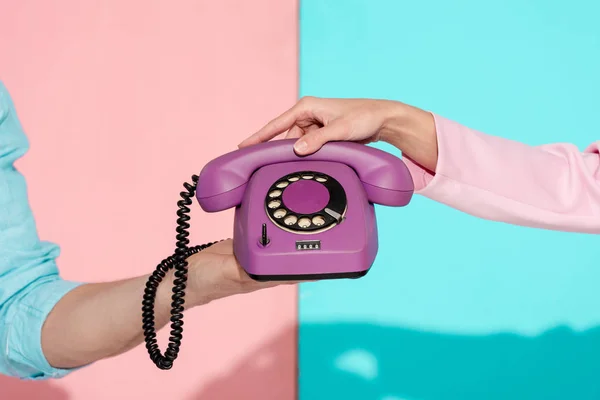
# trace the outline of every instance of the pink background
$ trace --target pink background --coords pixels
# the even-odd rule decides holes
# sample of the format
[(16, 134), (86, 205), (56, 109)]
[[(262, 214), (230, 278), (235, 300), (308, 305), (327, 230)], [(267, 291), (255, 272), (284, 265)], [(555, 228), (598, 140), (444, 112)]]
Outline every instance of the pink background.
[[(19, 166), (29, 182), (30, 199), (42, 238), (59, 243), (63, 252), (58, 261), (64, 278), (87, 281), (114, 280), (148, 273), (173, 249), (176, 203), (181, 185), (211, 159), (234, 148), (237, 143), (276, 114), (293, 104), (297, 96), (297, 0), (213, 1), (92, 1), (66, 0), (58, 2), (0, 0), (0, 78), (10, 90), (31, 143), (31, 150)], [(227, 299), (186, 313), (185, 338), (180, 358), (171, 372), (158, 371), (149, 360), (143, 346), (117, 358), (103, 361), (58, 381), (27, 383), (0, 377), (1, 399), (43, 398), (47, 400), (86, 399), (294, 399), (296, 374), (296, 292), (294, 287), (285, 287)], [(192, 242), (200, 243), (231, 236), (232, 211), (204, 215), (196, 205), (192, 221)], [(164, 349), (167, 331), (162, 331), (160, 348)]]

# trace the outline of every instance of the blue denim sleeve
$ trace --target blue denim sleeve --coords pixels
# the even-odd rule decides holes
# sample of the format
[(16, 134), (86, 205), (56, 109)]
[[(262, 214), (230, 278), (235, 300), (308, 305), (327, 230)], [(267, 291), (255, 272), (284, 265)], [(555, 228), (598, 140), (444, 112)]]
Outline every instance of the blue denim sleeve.
[(55, 260), (59, 254), (58, 246), (51, 243), (40, 241), (35, 222), (29, 205), (25, 179), (14, 166), (15, 161), (24, 155), (29, 148), (29, 144), (19, 121), (12, 101), (3, 83), (0, 80), (0, 374), (13, 376), (23, 379), (37, 380), (62, 377), (71, 371), (52, 368), (44, 356), (41, 346), (41, 329), (48, 314), (59, 300), (80, 283), (61, 280)]

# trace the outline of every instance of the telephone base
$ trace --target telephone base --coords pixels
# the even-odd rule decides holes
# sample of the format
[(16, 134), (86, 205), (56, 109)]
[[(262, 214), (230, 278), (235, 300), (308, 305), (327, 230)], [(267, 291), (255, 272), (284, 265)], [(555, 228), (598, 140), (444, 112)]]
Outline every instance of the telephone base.
[(352, 272), (332, 273), (311, 274), (293, 275), (257, 275), (248, 273), (249, 277), (254, 280), (259, 282), (282, 281), (312, 281), (321, 280), (344, 279), (357, 279), (365, 276), (369, 270), (365, 270), (363, 271)]

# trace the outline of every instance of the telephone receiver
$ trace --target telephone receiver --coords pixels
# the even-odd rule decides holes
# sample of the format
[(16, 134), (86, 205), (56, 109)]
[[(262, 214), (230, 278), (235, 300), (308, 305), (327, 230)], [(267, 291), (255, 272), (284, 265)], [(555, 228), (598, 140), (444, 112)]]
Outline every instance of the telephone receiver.
[[(374, 204), (401, 208), (410, 203), (414, 192), (413, 180), (407, 167), (401, 159), (382, 150), (352, 142), (327, 142), (316, 152), (307, 156), (298, 156), (293, 149), (295, 138), (266, 142), (227, 153), (209, 162), (193, 180), (194, 184), (185, 183), (186, 192), (182, 192), (178, 213), (177, 241), (175, 253), (159, 264), (148, 280), (143, 300), (143, 323), (147, 349), (153, 362), (161, 369), (170, 369), (178, 353), (181, 340), (184, 297), (187, 277), (187, 257), (205, 249), (216, 242), (189, 247), (189, 205), (194, 194), (203, 211), (212, 213), (235, 208), (233, 235), (234, 255), (241, 266), (251, 278), (260, 281), (294, 281), (351, 278), (359, 278), (365, 275), (374, 263), (378, 249), (378, 234)], [(159, 352), (154, 325), (154, 302), (157, 287), (171, 267), (175, 269), (169, 345), (164, 356)]]

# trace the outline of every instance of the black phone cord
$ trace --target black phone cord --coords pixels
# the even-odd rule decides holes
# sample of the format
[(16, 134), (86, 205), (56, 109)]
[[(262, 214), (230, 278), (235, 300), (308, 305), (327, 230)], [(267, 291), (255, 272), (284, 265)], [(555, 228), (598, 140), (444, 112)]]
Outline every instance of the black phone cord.
[[(150, 358), (159, 369), (168, 370), (172, 368), (174, 360), (177, 358), (182, 339), (183, 325), (184, 298), (188, 274), (188, 265), (187, 258), (211, 246), (217, 242), (189, 247), (189, 214), (191, 210), (188, 206), (192, 204), (192, 199), (196, 190), (198, 179), (198, 175), (192, 175), (192, 185), (186, 181), (183, 185), (186, 191), (180, 192), (181, 200), (178, 201), (176, 247), (174, 254), (161, 261), (147, 280), (142, 303), (142, 318), (145, 341)], [(155, 302), (158, 286), (171, 268), (175, 269), (172, 293), (173, 292), (171, 307), (171, 329), (168, 347), (163, 356), (160, 351), (157, 342), (155, 324)]]

